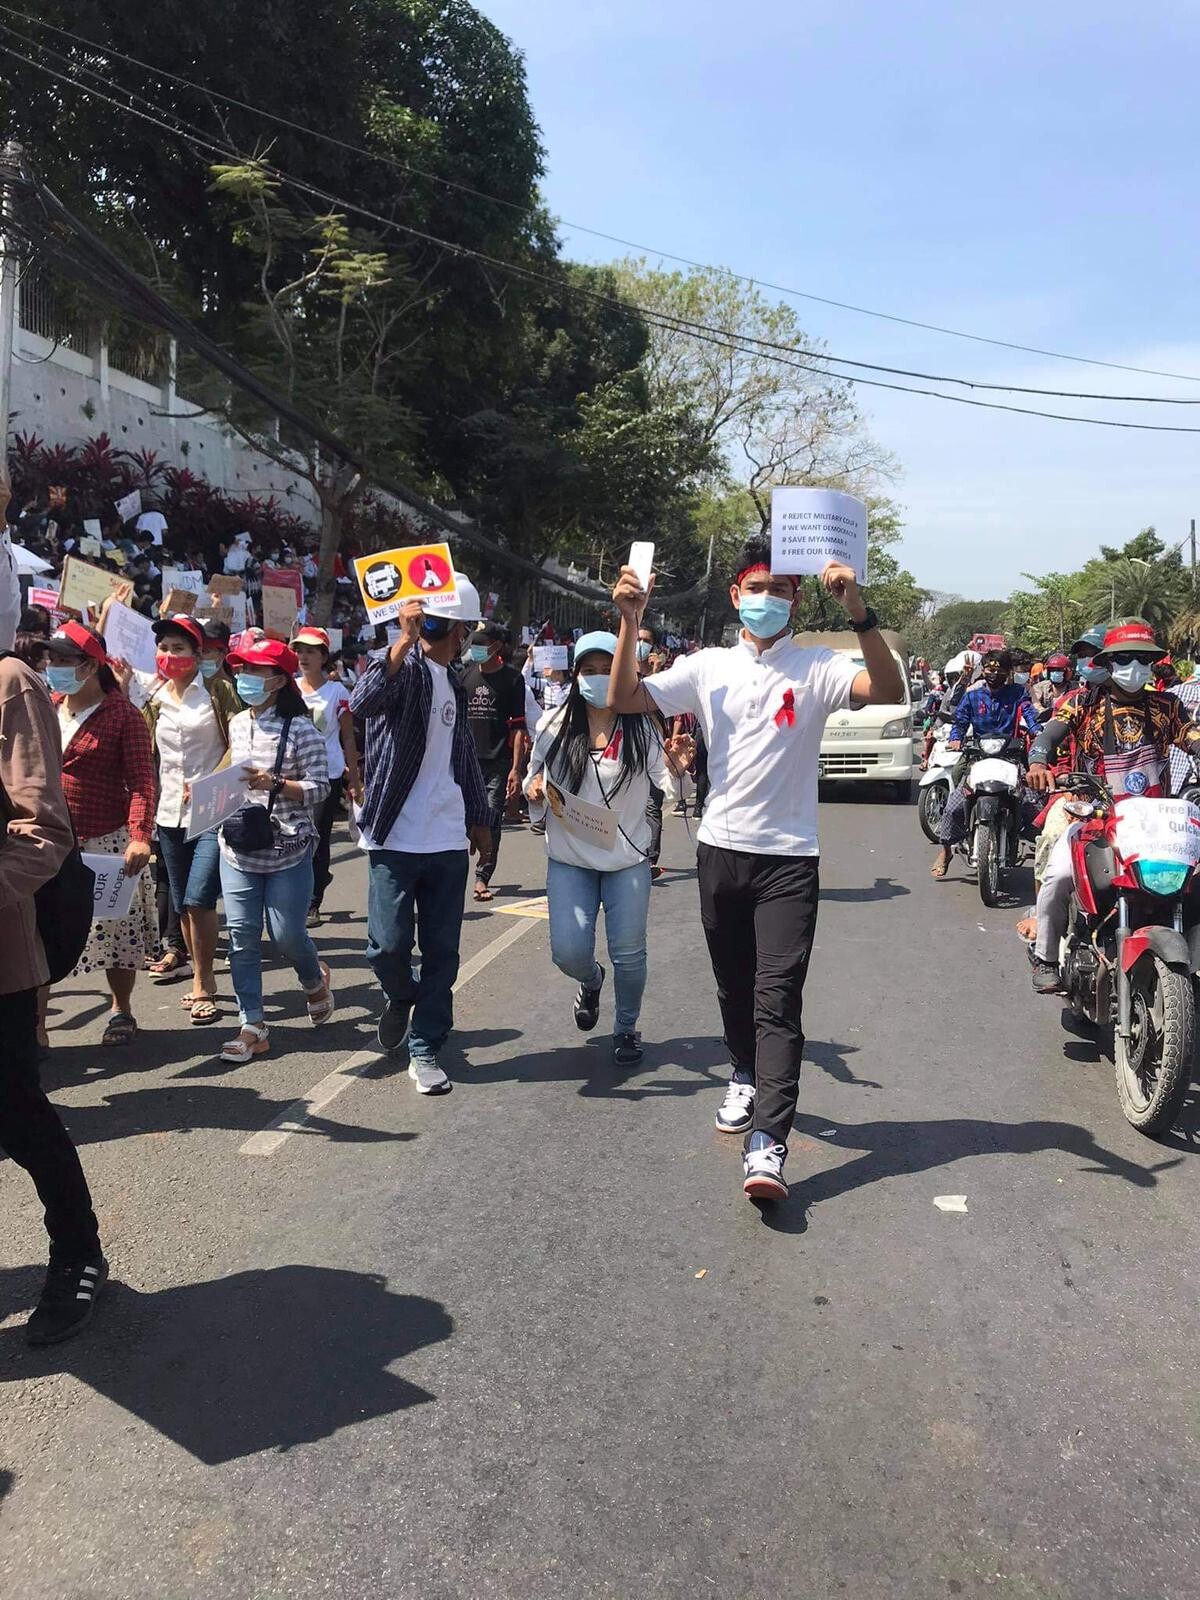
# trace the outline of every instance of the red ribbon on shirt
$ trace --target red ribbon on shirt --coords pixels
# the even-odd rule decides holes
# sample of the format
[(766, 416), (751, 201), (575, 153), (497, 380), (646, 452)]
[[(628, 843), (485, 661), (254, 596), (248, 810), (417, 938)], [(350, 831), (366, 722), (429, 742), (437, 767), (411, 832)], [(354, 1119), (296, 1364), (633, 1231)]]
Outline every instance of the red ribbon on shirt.
[(774, 719), (777, 727), (781, 728), (785, 726), (791, 727), (795, 726), (794, 691), (789, 688), (784, 691), (781, 708), (776, 714)]
[(622, 730), (619, 725), (615, 730), (608, 746), (603, 754), (603, 759), (617, 761), (620, 757), (620, 753), (622, 734)]

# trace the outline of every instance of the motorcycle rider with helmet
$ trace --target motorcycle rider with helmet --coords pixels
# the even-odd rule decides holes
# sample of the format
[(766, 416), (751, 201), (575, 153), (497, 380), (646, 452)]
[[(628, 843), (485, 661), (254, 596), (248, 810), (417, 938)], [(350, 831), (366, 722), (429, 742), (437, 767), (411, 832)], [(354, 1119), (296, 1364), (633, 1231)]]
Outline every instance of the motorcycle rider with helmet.
[(1056, 703), (1071, 688), (1071, 662), (1064, 653), (1054, 653), (1047, 658), (1045, 675), (1031, 686), (1030, 698), (1039, 721), (1048, 721)]
[[(1010, 682), (1013, 658), (1009, 651), (990, 650), (984, 655), (981, 667), (982, 682), (967, 690), (959, 702), (947, 749), (959, 750), (970, 727), (976, 738), (1011, 737), (1020, 728), (1035, 736), (1038, 728), (1025, 686)], [(966, 789), (967, 762), (963, 760), (954, 768), (954, 790), (947, 801), (939, 830), (940, 849), (930, 873), (936, 878), (944, 879), (952, 858), (954, 846), (966, 838), (969, 827), (970, 797)]]
[[(1163, 654), (1150, 626), (1139, 618), (1110, 625), (1090, 671), (1107, 670), (1110, 680), (1060, 706), (1039, 733), (1030, 752), (1029, 784), (1042, 793), (1055, 788), (1055, 763), (1060, 747), (1069, 736), (1075, 743), (1074, 769), (1101, 778), (1115, 796), (1163, 796), (1169, 792), (1168, 759), (1172, 746), (1192, 755), (1200, 755), (1200, 725), (1194, 724), (1176, 697), (1153, 690), (1154, 665)], [(1071, 840), (1079, 823), (1062, 830), (1050, 853), (1037, 901), (1037, 937), (1032, 958), (1034, 991), (1053, 994), (1059, 986), (1058, 950), (1067, 925), (1072, 884)]]

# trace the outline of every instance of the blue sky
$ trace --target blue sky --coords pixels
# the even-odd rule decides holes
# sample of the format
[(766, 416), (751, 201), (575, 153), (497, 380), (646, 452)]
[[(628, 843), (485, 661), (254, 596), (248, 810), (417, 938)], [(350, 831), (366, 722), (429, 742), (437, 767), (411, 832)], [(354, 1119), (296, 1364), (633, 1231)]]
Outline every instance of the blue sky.
[[(1195, 185), (1195, 84), (1200, 8), (1189, 4), (1012, 0), (1008, 7), (839, 0), (475, 0), (525, 54), (534, 108), (548, 149), (547, 200), (558, 215), (647, 245), (832, 298), (1026, 344), (1200, 377), (1200, 328), (1194, 327), (1200, 218)], [(899, 456), (905, 472), (893, 491), (905, 510), (904, 558), (923, 584), (977, 597), (1008, 594), (1025, 570), (1067, 569), (1152, 522), (1174, 542), (1200, 512), (1200, 438), (1052, 423), (864, 389), (858, 393), (875, 435)], [(970, 343), (796, 300), (803, 323), (840, 355), (991, 381), (1200, 399), (1200, 384), (1147, 378)], [(1083, 406), (1097, 415), (1200, 425), (1198, 407)], [(564, 228), (566, 247), (577, 259), (610, 260), (620, 249)], [(1047, 410), (1081, 409), (1077, 402), (1046, 402)]]

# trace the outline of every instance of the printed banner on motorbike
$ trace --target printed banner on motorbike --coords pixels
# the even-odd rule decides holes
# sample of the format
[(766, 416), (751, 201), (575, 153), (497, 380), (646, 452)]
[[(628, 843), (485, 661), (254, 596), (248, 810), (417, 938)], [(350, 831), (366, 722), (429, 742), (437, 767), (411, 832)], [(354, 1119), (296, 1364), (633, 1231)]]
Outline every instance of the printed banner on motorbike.
[(1196, 865), (1200, 860), (1200, 810), (1186, 801), (1135, 797), (1125, 797), (1117, 803), (1116, 834), (1117, 848), (1122, 857), (1167, 865)]

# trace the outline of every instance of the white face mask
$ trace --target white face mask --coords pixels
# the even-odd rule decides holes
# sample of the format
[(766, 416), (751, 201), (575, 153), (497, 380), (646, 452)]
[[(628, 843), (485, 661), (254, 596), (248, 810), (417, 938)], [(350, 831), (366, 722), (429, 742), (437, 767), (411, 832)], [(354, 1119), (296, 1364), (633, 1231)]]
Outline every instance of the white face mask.
[(1153, 677), (1153, 669), (1150, 663), (1135, 661), (1125, 665), (1114, 665), (1110, 672), (1112, 680), (1120, 689), (1133, 693), (1139, 692), (1147, 686)]

